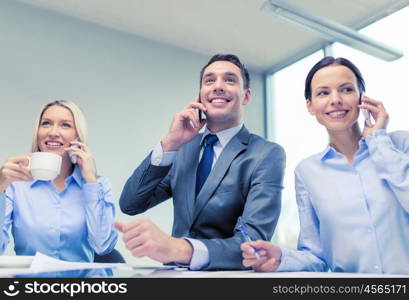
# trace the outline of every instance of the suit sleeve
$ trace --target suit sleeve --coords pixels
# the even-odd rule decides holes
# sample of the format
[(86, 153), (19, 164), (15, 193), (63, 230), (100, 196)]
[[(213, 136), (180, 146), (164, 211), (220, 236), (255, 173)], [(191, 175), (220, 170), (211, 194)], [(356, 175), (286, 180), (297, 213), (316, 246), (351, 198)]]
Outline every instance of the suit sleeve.
[(122, 212), (129, 215), (133, 215), (142, 213), (169, 198), (172, 197), (172, 193), (170, 183), (170, 178), (172, 171), (172, 166), (155, 166), (151, 164), (151, 153), (144, 160), (138, 168), (133, 173), (127, 181), (122, 191), (119, 202), (120, 207)]
[(279, 217), (281, 206), (281, 195), (285, 164), (285, 152), (279, 145), (276, 144), (265, 153), (258, 153), (261, 157), (254, 169), (248, 172), (252, 172), (250, 186), (247, 196), (242, 216), (238, 218), (234, 231), (234, 235), (230, 237), (222, 239), (202, 239), (201, 241), (206, 245), (209, 250), (210, 263), (203, 269), (209, 270), (222, 269), (246, 269), (242, 264), (242, 256), (240, 246), (244, 241), (241, 233), (237, 227), (241, 224), (246, 225), (252, 240), (270, 240), (272, 236)]

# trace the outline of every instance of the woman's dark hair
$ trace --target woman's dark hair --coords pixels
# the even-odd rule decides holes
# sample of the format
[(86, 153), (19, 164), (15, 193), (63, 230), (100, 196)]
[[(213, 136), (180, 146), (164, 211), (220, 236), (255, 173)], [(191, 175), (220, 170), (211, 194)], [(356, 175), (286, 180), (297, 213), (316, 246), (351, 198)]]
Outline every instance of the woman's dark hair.
[(304, 95), (306, 100), (311, 99), (311, 82), (313, 77), (317, 71), (325, 67), (332, 65), (341, 65), (346, 67), (350, 69), (354, 74), (356, 78), (358, 86), (359, 92), (361, 93), (365, 91), (365, 82), (359, 69), (351, 62), (347, 59), (342, 57), (335, 58), (331, 56), (326, 56), (314, 65), (307, 75), (305, 83), (305, 90)]

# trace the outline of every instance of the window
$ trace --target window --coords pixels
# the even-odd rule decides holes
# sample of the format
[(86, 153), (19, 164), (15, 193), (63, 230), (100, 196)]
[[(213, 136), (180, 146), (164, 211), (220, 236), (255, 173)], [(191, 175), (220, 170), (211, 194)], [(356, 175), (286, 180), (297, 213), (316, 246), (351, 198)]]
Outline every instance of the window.
[(407, 89), (409, 86), (409, 36), (403, 32), (403, 28), (406, 28), (409, 24), (409, 6), (384, 19), (383, 19), (361, 30), (361, 33), (372, 37), (389, 45), (397, 48), (404, 53), (404, 57), (392, 62), (386, 62), (353, 49), (338, 43), (333, 44), (333, 50), (334, 56), (341, 56), (349, 59), (359, 68), (366, 82), (366, 95), (370, 97), (383, 102), (390, 116), (388, 131), (401, 130), (409, 130), (409, 117), (403, 112), (409, 112), (409, 98), (407, 95)]
[(280, 217), (273, 240), (274, 242), (287, 247), (295, 247), (298, 236), (299, 226), (297, 207), (295, 198), (294, 181), (294, 170), (297, 163), (308, 155), (324, 149), (326, 142), (326, 135), (322, 128), (316, 123), (311, 115), (307, 112), (304, 97), (304, 84), (306, 75), (310, 69), (317, 61), (323, 57), (323, 52), (319, 51), (279, 71), (269, 78), (274, 100), (272, 107), (273, 114), (271, 123), (275, 131), (273, 136), (269, 136), (268, 138), (277, 142), (284, 147), (286, 154), (286, 168), (284, 180), (284, 189), (282, 195), (282, 209)]

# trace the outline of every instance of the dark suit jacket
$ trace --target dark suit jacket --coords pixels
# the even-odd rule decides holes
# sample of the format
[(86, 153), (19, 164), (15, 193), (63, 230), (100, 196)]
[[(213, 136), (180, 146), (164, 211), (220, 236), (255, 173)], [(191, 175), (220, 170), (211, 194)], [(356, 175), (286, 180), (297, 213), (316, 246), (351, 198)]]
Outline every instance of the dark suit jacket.
[(179, 149), (173, 165), (164, 167), (151, 165), (151, 154), (146, 158), (127, 181), (120, 197), (120, 207), (123, 212), (130, 215), (139, 214), (169, 198), (173, 197), (174, 210), (174, 218), (172, 235), (176, 237), (188, 237), (200, 240), (206, 245), (209, 251), (210, 263), (202, 269), (206, 270), (227, 269), (243, 269), (240, 245), (244, 240), (242, 235), (238, 229), (238, 225), (242, 223), (246, 225), (253, 240), (261, 239), (270, 240), (273, 234), (279, 216), (281, 204), (281, 194), (285, 163), (285, 153), (281, 146), (251, 133), (244, 127), (234, 136), (224, 148), (197, 197), (195, 195), (196, 173), (199, 157), (202, 133)]

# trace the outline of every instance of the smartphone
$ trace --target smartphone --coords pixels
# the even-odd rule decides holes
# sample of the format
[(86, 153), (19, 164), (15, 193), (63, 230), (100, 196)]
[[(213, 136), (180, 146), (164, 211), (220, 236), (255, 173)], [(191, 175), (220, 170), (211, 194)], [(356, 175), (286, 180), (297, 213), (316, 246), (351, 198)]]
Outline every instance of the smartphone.
[[(197, 108), (198, 112), (199, 120), (201, 122), (204, 120), (206, 120), (206, 116), (202, 110), (198, 109)], [(201, 103), (201, 100), (200, 95), (199, 93), (198, 102)]]
[[(363, 115), (365, 120), (365, 124), (367, 127), (371, 127), (373, 126), (370, 118), (370, 114), (368, 110), (366, 109), (361, 109), (361, 111)], [(362, 102), (363, 93), (360, 93), (359, 100), (359, 104), (363, 103)]]
[[(70, 156), (70, 158), (72, 163), (75, 164), (77, 163), (77, 156), (75, 155), (70, 155), (74, 152), (70, 151), (68, 152)], [(79, 149), (80, 147), (77, 145), (72, 145), (71, 147)], [(79, 140), (78, 136), (75, 140), (75, 141), (79, 141)]]

